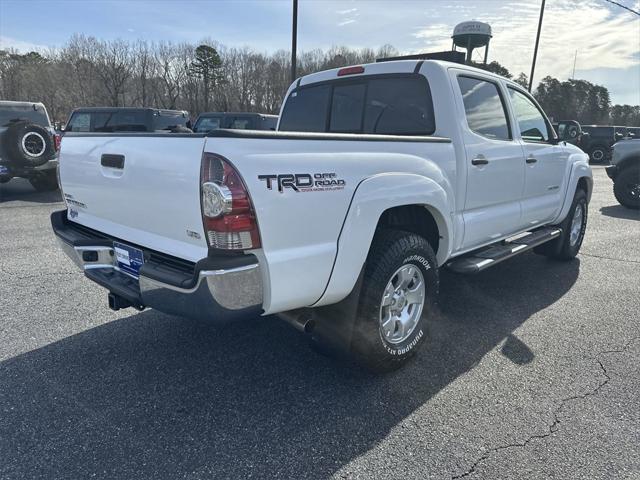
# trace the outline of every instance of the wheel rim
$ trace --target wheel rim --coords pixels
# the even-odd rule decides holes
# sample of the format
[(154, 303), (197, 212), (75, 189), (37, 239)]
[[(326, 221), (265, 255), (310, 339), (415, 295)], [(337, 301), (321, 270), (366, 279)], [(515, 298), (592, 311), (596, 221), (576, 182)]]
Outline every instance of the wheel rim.
[(28, 156), (33, 157), (37, 157), (41, 156), (44, 152), (46, 148), (46, 144), (45, 140), (43, 136), (36, 132), (28, 132), (22, 139), (22, 146), (23, 150)]
[(639, 200), (640, 198), (640, 183), (637, 183), (633, 184), (629, 184), (627, 188), (628, 188), (628, 190), (629, 196), (635, 200)]
[(570, 230), (570, 245), (575, 246), (579, 239), (583, 224), (583, 214), (584, 210), (582, 204), (578, 203), (576, 206), (572, 220)]
[(599, 150), (594, 150), (592, 153), (592, 157), (594, 161), (601, 161), (604, 157), (604, 153), (603, 151), (598, 149)]
[(389, 343), (394, 344), (402, 343), (412, 334), (419, 322), (423, 310), (425, 294), (425, 281), (422, 273), (417, 265), (405, 264), (396, 270), (388, 282), (382, 295), (380, 311), (380, 333), (383, 339)]

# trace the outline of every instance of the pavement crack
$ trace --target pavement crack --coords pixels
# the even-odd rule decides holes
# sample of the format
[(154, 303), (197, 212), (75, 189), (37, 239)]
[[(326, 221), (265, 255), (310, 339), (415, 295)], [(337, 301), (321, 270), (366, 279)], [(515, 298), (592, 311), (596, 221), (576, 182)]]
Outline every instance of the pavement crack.
[(599, 255), (584, 253), (580, 252), (582, 253), (579, 253), (580, 256), (584, 256), (601, 259), (629, 263), (640, 263), (640, 260), (624, 259), (610, 257)]
[(531, 435), (521, 442), (510, 443), (492, 448), (487, 450), (477, 459), (473, 463), (465, 472), (451, 477), (454, 480), (468, 477), (476, 472), (477, 467), (495, 453), (512, 448), (524, 448), (532, 441), (538, 439), (542, 440), (550, 436), (557, 431), (561, 422), (560, 417), (562, 411), (566, 405), (570, 402), (587, 398), (598, 394), (600, 390), (610, 382), (611, 378), (603, 362), (599, 357), (609, 354), (625, 352), (633, 343), (640, 339), (640, 337), (635, 337), (630, 340), (622, 347), (618, 349), (606, 350), (598, 352), (593, 358), (599, 366), (602, 378), (596, 387), (585, 393), (570, 396), (562, 399), (553, 413), (553, 422), (547, 427), (547, 431), (543, 433)]

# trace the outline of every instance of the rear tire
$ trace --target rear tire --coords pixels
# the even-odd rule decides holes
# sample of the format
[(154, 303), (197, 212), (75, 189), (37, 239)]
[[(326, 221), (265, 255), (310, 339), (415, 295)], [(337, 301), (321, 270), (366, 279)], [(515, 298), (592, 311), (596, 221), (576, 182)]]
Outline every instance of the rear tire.
[(613, 188), (615, 197), (620, 204), (631, 209), (640, 209), (640, 165), (634, 165), (623, 169), (616, 177)]
[(357, 361), (369, 369), (379, 373), (393, 371), (407, 363), (427, 337), (428, 319), (433, 316), (438, 292), (439, 276), (434, 252), (425, 238), (412, 233), (396, 230), (381, 230), (376, 235), (367, 259), (351, 345), (351, 352)]
[(581, 247), (583, 241), (586, 228), (588, 213), (587, 194), (582, 188), (576, 190), (572, 204), (566, 217), (558, 226), (562, 230), (562, 234), (556, 239), (534, 248), (535, 253), (543, 255), (556, 260), (566, 261), (571, 260), (577, 255)]

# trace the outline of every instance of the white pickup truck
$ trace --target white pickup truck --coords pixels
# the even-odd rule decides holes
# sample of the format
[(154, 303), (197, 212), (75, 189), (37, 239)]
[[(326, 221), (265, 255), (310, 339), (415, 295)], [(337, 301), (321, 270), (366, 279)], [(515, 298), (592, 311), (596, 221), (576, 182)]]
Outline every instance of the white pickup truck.
[(579, 252), (585, 230), (593, 181), (587, 155), (575, 146), (559, 141), (547, 118), (534, 99), (515, 82), (474, 68), (440, 61), (397, 60), (319, 72), (297, 80), (288, 90), (276, 132), (218, 130), (205, 134), (69, 133), (63, 138), (59, 174), (67, 209), (52, 215), (52, 225), (62, 247), (90, 279), (108, 289), (111, 309), (149, 307), (175, 314), (219, 319), (251, 311), (280, 315), (304, 329), (313, 341), (353, 355), (359, 362), (377, 371), (389, 371), (405, 363), (427, 336), (438, 291), (439, 267), (462, 273), (476, 273), (530, 249), (559, 260), (570, 260)]

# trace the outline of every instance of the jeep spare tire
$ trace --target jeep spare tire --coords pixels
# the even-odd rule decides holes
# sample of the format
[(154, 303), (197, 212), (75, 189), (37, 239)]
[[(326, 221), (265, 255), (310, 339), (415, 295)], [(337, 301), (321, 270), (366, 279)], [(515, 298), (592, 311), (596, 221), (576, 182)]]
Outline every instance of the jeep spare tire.
[(11, 124), (4, 133), (3, 141), (9, 161), (13, 164), (30, 167), (36, 167), (44, 164), (55, 155), (55, 151), (52, 139), (50, 134), (45, 128), (38, 125), (23, 121)]

